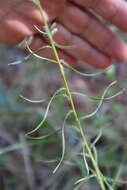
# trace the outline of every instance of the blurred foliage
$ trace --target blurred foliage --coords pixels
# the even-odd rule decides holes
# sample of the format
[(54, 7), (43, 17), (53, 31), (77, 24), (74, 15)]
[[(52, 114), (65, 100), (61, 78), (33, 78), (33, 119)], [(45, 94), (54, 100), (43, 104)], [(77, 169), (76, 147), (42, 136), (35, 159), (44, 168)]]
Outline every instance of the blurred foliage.
[[(74, 131), (75, 126), (72, 117), (67, 121), (65, 129), (66, 145), (66, 153), (64, 161), (57, 173), (53, 175), (52, 172), (60, 159), (61, 155), (61, 129), (62, 123), (69, 107), (67, 101), (59, 98), (53, 102), (47, 119), (42, 127), (33, 135), (36, 137), (49, 134), (47, 138), (36, 140), (29, 139), (25, 137), (25, 134), (35, 128), (42, 119), (44, 115), (47, 103), (35, 104), (29, 103), (19, 97), (19, 93), (28, 98), (36, 100), (49, 97), (61, 86), (61, 79), (54, 65), (40, 62), (34, 59), (33, 58), (26, 63), (16, 66), (8, 66), (8, 63), (21, 59), (26, 55), (22, 51), (12, 47), (7, 47), (1, 46), (0, 57), (0, 117), (1, 115), (0, 127), (0, 190), (55, 190), (73, 190), (75, 181), (85, 176), (86, 174), (86, 169), (82, 157), (82, 145), (79, 139), (78, 132)], [(103, 102), (103, 105), (97, 114), (93, 117), (86, 120), (83, 124), (85, 131), (90, 142), (93, 142), (101, 129), (102, 135), (96, 145), (100, 166), (106, 176), (108, 176), (111, 184), (113, 184), (114, 190), (127, 190), (127, 185), (121, 183), (126, 181), (127, 175), (127, 147), (126, 143), (127, 129), (127, 111), (126, 107), (127, 103), (127, 92), (124, 92), (123, 94), (111, 100)], [(126, 62), (120, 65), (116, 63), (109, 72), (107, 72), (98, 77), (91, 78), (79, 76), (70, 71), (66, 71), (71, 89), (74, 91), (92, 95), (100, 96), (104, 90), (111, 81), (118, 80), (118, 84), (110, 90), (109, 96), (116, 93), (122, 88), (127, 86), (127, 82), (126, 75), (127, 71)], [(86, 97), (74, 98), (74, 99), (79, 115), (84, 115), (93, 111), (96, 107), (98, 102), (92, 101)], [(81, 190), (95, 190), (99, 190), (97, 183), (94, 179), (90, 181), (82, 184)], [(87, 73), (96, 71), (94, 69), (88, 66), (81, 65), (78, 69)], [(115, 183), (112, 179), (116, 179)]]

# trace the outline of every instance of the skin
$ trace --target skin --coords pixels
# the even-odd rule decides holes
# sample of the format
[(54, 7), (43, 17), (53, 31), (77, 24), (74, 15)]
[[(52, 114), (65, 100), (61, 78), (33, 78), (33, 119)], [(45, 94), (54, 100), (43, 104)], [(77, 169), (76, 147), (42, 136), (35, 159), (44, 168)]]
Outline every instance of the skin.
[[(59, 56), (66, 61), (73, 65), (77, 65), (79, 59), (92, 65), (99, 68), (105, 68), (111, 64), (113, 60), (120, 61), (127, 61), (127, 44), (115, 33), (104, 23), (105, 19), (124, 32), (127, 32), (127, 3), (123, 0), (61, 0), (59, 4), (59, 0), (40, 0), (47, 14), (46, 18), (50, 24), (55, 18), (57, 24), (58, 32), (54, 36), (54, 40), (58, 43), (62, 45), (72, 46), (72, 48), (58, 49)], [(34, 34), (34, 39), (30, 47), (33, 50), (48, 44), (47, 39), (37, 32), (33, 25), (37, 25), (38, 27), (42, 28), (42, 23), (41, 18), (39, 12), (36, 7), (32, 2), (28, 1), (22, 1), (17, 3), (16, 1), (4, 0), (5, 1), (0, 3), (0, 42), (15, 45), (22, 41), (25, 37)], [(52, 53), (47, 49), (39, 52), (39, 55), (50, 58), (53, 58)]]

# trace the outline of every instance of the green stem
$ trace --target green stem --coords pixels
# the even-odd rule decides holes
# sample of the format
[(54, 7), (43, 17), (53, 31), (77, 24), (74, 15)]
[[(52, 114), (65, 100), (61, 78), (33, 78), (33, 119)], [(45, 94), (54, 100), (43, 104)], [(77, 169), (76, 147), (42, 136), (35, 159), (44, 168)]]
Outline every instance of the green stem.
[(95, 160), (92, 152), (90, 148), (89, 149), (89, 145), (85, 136), (79, 119), (76, 110), (73, 100), (71, 92), (69, 88), (69, 86), (65, 76), (64, 69), (61, 63), (57, 50), (55, 43), (55, 41), (54, 41), (51, 33), (47, 22), (45, 18), (43, 9), (40, 3), (40, 0), (36, 0), (36, 3), (40, 11), (41, 16), (43, 21), (43, 23), (45, 26), (47, 31), (46, 31), (48, 35), (50, 43), (51, 43), (52, 50), (53, 52), (59, 67), (60, 72), (63, 80), (64, 85), (66, 89), (67, 94), (69, 98), (70, 102), (74, 115), (77, 125), (78, 129), (79, 128), (83, 142), (85, 147), (88, 152), (90, 158), (95, 169), (97, 177), (97, 179), (99, 183), (102, 190), (106, 190), (103, 178), (100, 170), (99, 169), (98, 165)]

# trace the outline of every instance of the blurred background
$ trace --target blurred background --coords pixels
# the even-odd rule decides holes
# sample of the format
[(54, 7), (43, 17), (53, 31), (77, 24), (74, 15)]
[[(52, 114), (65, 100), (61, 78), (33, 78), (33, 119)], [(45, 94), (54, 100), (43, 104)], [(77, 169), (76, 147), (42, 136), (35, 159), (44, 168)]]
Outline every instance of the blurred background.
[[(32, 57), (29, 61), (23, 61), (23, 64), (9, 66), (8, 64), (14, 61), (21, 60), (26, 54), (21, 50), (14, 47), (1, 45), (0, 48), (0, 190), (73, 190), (75, 181), (86, 175), (86, 170), (81, 153), (82, 153), (82, 144), (80, 139), (80, 135), (76, 132), (74, 118), (72, 117), (68, 119), (65, 128), (66, 150), (64, 161), (56, 173), (53, 175), (53, 170), (57, 165), (62, 153), (61, 130), (65, 116), (71, 106), (62, 96), (54, 100), (49, 110), (47, 119), (42, 127), (32, 135), (38, 137), (49, 134), (48, 138), (37, 140), (31, 140), (26, 138), (25, 134), (34, 129), (43, 119), (47, 106), (47, 102), (35, 104), (23, 100), (19, 95), (22, 95), (33, 100), (38, 100), (50, 97), (62, 86), (61, 78), (57, 69), (52, 63), (45, 63)], [(96, 148), (98, 155), (99, 165), (105, 176), (108, 176), (110, 182), (115, 190), (127, 190), (126, 180), (127, 178), (127, 145), (126, 141), (127, 137), (127, 92), (125, 91), (120, 95), (113, 99), (104, 102), (101, 108), (96, 115), (82, 122), (82, 125), (85, 130), (85, 134), (90, 142), (94, 141), (101, 130), (102, 136), (96, 144)], [(108, 85), (117, 79), (118, 83), (110, 89), (107, 96), (111, 96), (127, 86), (127, 67), (126, 63), (115, 63), (113, 67), (105, 73), (95, 77), (84, 77), (66, 69), (66, 75), (68, 79), (70, 87), (72, 91), (86, 94), (90, 96), (95, 96), (100, 97)], [(75, 96), (74, 100), (79, 116), (87, 115), (95, 110), (99, 102), (91, 100), (89, 97)], [(79, 190), (100, 190), (96, 180), (92, 179), (83, 183)], [(94, 73), (96, 70), (87, 65), (81, 64), (77, 69), (82, 72), (89, 73)], [(88, 160), (89, 166), (92, 165)]]

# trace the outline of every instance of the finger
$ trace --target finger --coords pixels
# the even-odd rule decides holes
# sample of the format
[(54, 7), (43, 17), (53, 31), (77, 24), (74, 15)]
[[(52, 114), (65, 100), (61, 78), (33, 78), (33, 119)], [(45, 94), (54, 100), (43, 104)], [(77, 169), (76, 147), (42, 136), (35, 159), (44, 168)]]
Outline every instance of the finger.
[[(10, 44), (15, 45), (22, 41), (25, 37), (32, 35), (33, 33), (37, 33), (36, 29), (34, 28), (34, 24), (38, 24), (42, 23), (42, 18), (41, 20), (40, 14), (38, 10), (35, 6), (34, 3), (28, 1), (28, 2), (23, 1), (18, 3), (14, 2), (11, 3), (7, 1), (6, 0), (4, 4), (3, 2), (0, 6), (4, 11), (5, 9), (5, 14), (3, 15), (2, 13), (4, 12), (0, 12), (1, 14), (0, 34), (0, 42), (2, 43), (6, 43)], [(29, 12), (29, 7), (32, 10), (30, 11)], [(45, 15), (45, 16), (47, 20), (47, 15)]]
[(1, 1), (0, 4), (0, 21), (3, 17), (4, 16), (5, 16), (11, 8), (13, 6), (12, 2), (5, 0), (7, 1)]
[(44, 8), (45, 12), (47, 12), (48, 16), (49, 14), (49, 19), (52, 20), (53, 20), (58, 16), (64, 11), (65, 7), (66, 0), (41, 0), (42, 7)]
[(14, 45), (20, 42), (27, 36), (28, 36), (32, 35), (35, 29), (34, 28), (31, 24), (19, 15), (17, 15), (17, 14), (13, 12), (11, 13), (5, 17), (4, 18), (1, 22), (0, 27), (0, 42), (3, 43), (13, 44)]
[(65, 46), (69, 46), (68, 45), (72, 46), (72, 48), (65, 48), (64, 51), (68, 54), (75, 58), (76, 59), (78, 59), (88, 63), (96, 67), (103, 68), (101, 69), (105, 68), (111, 64), (111, 59), (107, 56), (102, 53), (93, 47), (88, 43), (79, 37), (71, 33), (61, 25), (57, 25), (58, 30), (59, 31), (55, 34), (54, 39), (58, 44)]
[(65, 14), (62, 15), (59, 20), (65, 26), (72, 32), (78, 35), (79, 35), (88, 41), (95, 47), (101, 51), (108, 56), (118, 60), (123, 61), (127, 60), (127, 45), (117, 34), (113, 32), (97, 19), (92, 15), (86, 11), (83, 11), (79, 8), (72, 4), (68, 4), (66, 8)]
[[(16, 4), (13, 8), (13, 9), (16, 13), (21, 15), (25, 17), (27, 19), (28, 19), (29, 22), (31, 22), (31, 24), (38, 25), (42, 25), (42, 21), (43, 23), (42, 19), (43, 19), (40, 14), (40, 12), (37, 7), (33, 2), (27, 1), (22, 1), (18, 3), (16, 3)], [(48, 14), (45, 12), (44, 11), (45, 18), (48, 22), (49, 21)]]
[[(34, 25), (42, 26), (43, 21), (40, 15), (40, 13), (36, 6), (33, 2), (27, 1), (22, 1), (18, 2), (14, 1), (11, 2), (7, 0), (3, 2), (0, 5), (1, 10), (0, 11), (0, 22), (1, 20), (0, 29), (0, 42), (2, 43), (6, 43), (10, 44), (15, 45), (22, 41), (25, 37), (29, 36), (35, 33), (37, 33), (37, 31), (34, 27)], [(44, 12), (45, 19), (48, 21), (48, 17), (46, 13)]]
[[(40, 47), (44, 47), (44, 46), (48, 45), (42, 36), (43, 35), (36, 34), (34, 37), (34, 39), (31, 44), (30, 47), (32, 50), (33, 51), (37, 52), (37, 54), (43, 57), (45, 57), (49, 59), (55, 59), (55, 58), (53, 54), (51, 49), (45, 48), (47, 49), (42, 49), (38, 51), (37, 51)], [(61, 59), (62, 59), (69, 64), (75, 67), (78, 64), (77, 59), (76, 59), (71, 56), (70, 56), (66, 53), (61, 50), (58, 50), (58, 54), (60, 58)]]
[(70, 1), (74, 2), (79, 5), (85, 8), (89, 8), (93, 9), (93, 10), (104, 18), (108, 20), (112, 23), (118, 27), (122, 30), (126, 32), (127, 30), (127, 2), (126, 2), (123, 0), (91, 0), (72, 0)]
[[(28, 21), (32, 21), (35, 24), (42, 24), (42, 19), (40, 13), (40, 12), (35, 4), (35, 3), (28, 1), (22, 0), (24, 1), (22, 1), (18, 3), (16, 3), (15, 7), (14, 5), (14, 10), (19, 13), (23, 15), (29, 19), (31, 19)], [(57, 16), (61, 14), (65, 7), (65, 4), (66, 0), (61, 0), (60, 4), (59, 1), (60, 0), (48, 0), (44, 1), (46, 0), (42, 0), (40, 1), (45, 12), (45, 16), (47, 20), (47, 21), (51, 21), (55, 19)]]

